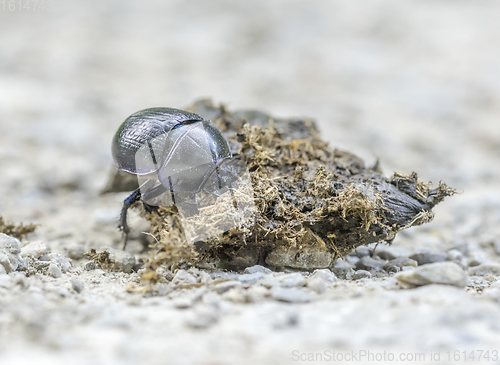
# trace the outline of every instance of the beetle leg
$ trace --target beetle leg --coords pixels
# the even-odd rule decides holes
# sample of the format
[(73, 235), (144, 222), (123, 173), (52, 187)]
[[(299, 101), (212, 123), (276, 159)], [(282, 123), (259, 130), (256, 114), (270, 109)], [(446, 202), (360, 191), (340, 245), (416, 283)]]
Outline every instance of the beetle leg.
[(140, 200), (141, 196), (140, 188), (131, 193), (132, 194), (125, 199), (121, 212), (120, 216), (120, 220), (118, 228), (124, 233), (124, 241), (123, 250), (125, 250), (127, 244), (128, 236), (129, 232), (130, 234), (130, 229), (127, 223), (127, 212), (129, 207), (134, 203)]

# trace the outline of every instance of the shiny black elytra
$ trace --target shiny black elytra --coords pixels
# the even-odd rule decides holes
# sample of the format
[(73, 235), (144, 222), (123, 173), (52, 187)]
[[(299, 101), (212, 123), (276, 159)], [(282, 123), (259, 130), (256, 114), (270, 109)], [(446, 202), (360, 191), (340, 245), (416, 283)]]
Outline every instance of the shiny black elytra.
[(198, 193), (206, 185), (215, 184), (212, 180), (217, 179), (220, 183), (219, 168), (225, 160), (231, 159), (232, 155), (229, 145), (222, 133), (213, 122), (205, 120), (196, 114), (177, 109), (160, 107), (141, 110), (128, 117), (119, 128), (112, 141), (112, 155), (119, 169), (142, 177), (147, 182), (125, 199), (120, 218), (119, 228), (124, 234), (124, 250), (130, 230), (127, 221), (127, 211), (130, 206), (141, 199), (153, 198), (169, 191), (175, 205), (175, 193)]

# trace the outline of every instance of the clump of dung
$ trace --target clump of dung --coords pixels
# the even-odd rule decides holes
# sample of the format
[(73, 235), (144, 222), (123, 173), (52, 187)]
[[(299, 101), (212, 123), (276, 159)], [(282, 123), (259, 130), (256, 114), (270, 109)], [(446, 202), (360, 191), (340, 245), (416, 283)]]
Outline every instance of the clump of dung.
[(17, 224), (7, 223), (0, 215), (0, 233), (3, 233), (21, 240), (29, 234), (35, 231), (37, 225), (32, 224), (24, 225), (23, 223)]
[[(257, 111), (228, 112), (223, 106), (215, 106), (209, 101), (201, 100), (187, 109), (216, 123), (229, 141), (234, 155), (248, 166), (253, 192), (242, 192), (253, 199), (253, 220), (230, 230), (193, 244), (187, 243), (181, 220), (175, 207), (145, 208), (141, 202), (134, 205), (151, 224), (151, 232), (157, 239), (156, 247), (147, 266), (145, 277), (154, 281), (156, 268), (162, 264), (177, 265), (182, 262), (194, 264), (211, 263), (221, 268), (238, 270), (256, 264), (278, 269), (286, 268), (306, 270), (331, 267), (339, 257), (343, 257), (359, 246), (381, 241), (391, 242), (400, 230), (429, 222), (433, 217), (432, 208), (446, 197), (455, 193), (442, 182), (435, 189), (419, 181), (416, 173), (406, 176), (396, 174), (389, 178), (384, 177), (377, 167), (366, 167), (361, 159), (350, 153), (332, 148), (320, 138), (315, 122), (305, 119), (276, 119)], [(231, 200), (228, 193), (218, 198), (217, 204), (202, 210), (191, 219), (193, 224), (211, 227), (211, 223), (227, 217)]]

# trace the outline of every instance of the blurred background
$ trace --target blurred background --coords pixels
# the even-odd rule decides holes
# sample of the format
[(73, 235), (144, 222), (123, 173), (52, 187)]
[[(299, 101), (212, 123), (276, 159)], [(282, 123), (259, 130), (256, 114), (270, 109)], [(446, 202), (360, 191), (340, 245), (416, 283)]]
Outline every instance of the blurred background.
[[(66, 228), (85, 208), (103, 201), (97, 194), (104, 184), (111, 166), (110, 141), (119, 124), (134, 111), (153, 106), (185, 107), (198, 98), (210, 98), (232, 109), (260, 109), (281, 117), (305, 116), (316, 119), (324, 137), (332, 146), (348, 150), (360, 156), (370, 165), (379, 157), (385, 174), (418, 172), (424, 181), (443, 181), (467, 193), (469, 206), (480, 200), (489, 206), (499, 207), (500, 117), (500, 3), (493, 1), (404, 1), (373, 0), (362, 4), (350, 1), (187, 1), (45, 1), (45, 9), (32, 7), (37, 3), (32, 0), (28, 9), (17, 2), (5, 1), (0, 6), (0, 211), (7, 219), (40, 222), (51, 227), (50, 217), (67, 218)], [(120, 206), (121, 195), (103, 208), (95, 205), (97, 219), (105, 223), (117, 219), (110, 211)]]
[[(498, 347), (498, 282), (488, 298), (474, 290), (491, 284), (481, 277), (466, 290), (398, 291), (389, 285), (382, 292), (376, 278), (369, 282), (339, 281), (339, 289), (325, 300), (305, 306), (266, 302), (240, 305), (210, 332), (184, 329), (181, 319), (191, 310), (166, 310), (172, 301), (164, 297), (142, 298), (125, 292), (125, 284), (134, 275), (83, 270), (85, 251), (111, 246), (121, 250), (121, 236), (116, 227), (125, 193), (100, 196), (112, 167), (110, 144), (117, 127), (132, 113), (155, 105), (182, 108), (203, 97), (233, 109), (259, 109), (280, 117), (308, 117), (316, 120), (324, 138), (331, 146), (351, 151), (371, 166), (379, 157), (384, 174), (418, 172), (423, 181), (444, 182), (464, 193), (450, 198), (437, 207), (434, 222), (399, 233), (393, 244), (412, 252), (426, 248), (447, 253), (452, 249), (468, 263), (500, 262), (500, 2), (493, 0), (472, 1), (456, 0), (360, 1), (340, 0), (264, 0), (240, 1), (220, 0), (82, 1), (44, 0), (44, 10), (40, 0), (6, 0), (0, 3), (0, 215), (9, 221), (41, 224), (29, 240), (41, 240), (52, 253), (61, 253), (73, 259), (74, 271), (89, 289), (79, 296), (59, 292), (69, 285), (69, 274), (58, 281), (39, 274), (27, 279), (9, 274), (15, 284), (0, 301), (1, 354), (19, 364), (18, 355), (29, 355), (40, 365), (44, 360), (34, 351), (33, 330), (40, 335), (41, 353), (57, 356), (63, 348), (70, 363), (99, 355), (107, 365), (115, 357), (127, 363), (162, 363), (179, 353), (203, 363), (285, 363), (293, 349), (368, 349), (380, 347), (426, 350)], [(292, 324), (296, 308), (303, 325), (295, 331), (271, 326), (288, 309)], [(137, 237), (146, 229), (132, 212), (129, 222)], [(143, 249), (137, 239), (128, 243), (127, 252), (137, 255)], [(236, 358), (230, 362), (210, 361), (227, 356)]]

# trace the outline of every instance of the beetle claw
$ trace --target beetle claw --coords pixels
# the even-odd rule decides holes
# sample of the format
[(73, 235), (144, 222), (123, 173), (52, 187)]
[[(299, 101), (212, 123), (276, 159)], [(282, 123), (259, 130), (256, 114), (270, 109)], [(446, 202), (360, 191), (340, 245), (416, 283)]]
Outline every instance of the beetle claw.
[(129, 207), (134, 203), (140, 200), (141, 196), (140, 188), (131, 193), (131, 195), (125, 199), (120, 216), (120, 221), (118, 226), (119, 230), (123, 232), (124, 236), (124, 242), (123, 249), (125, 251), (128, 239), (128, 234), (130, 233), (130, 229), (127, 223), (127, 212)]

